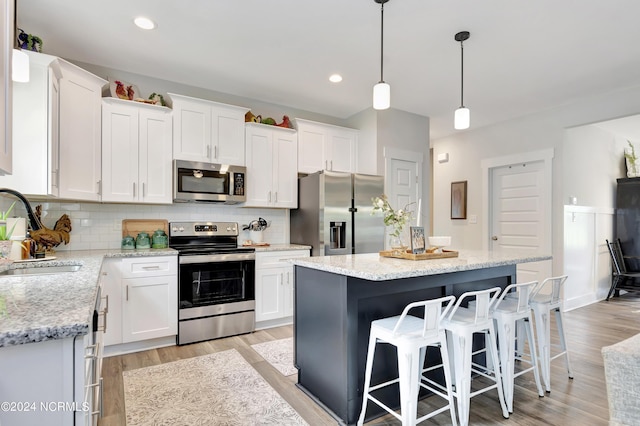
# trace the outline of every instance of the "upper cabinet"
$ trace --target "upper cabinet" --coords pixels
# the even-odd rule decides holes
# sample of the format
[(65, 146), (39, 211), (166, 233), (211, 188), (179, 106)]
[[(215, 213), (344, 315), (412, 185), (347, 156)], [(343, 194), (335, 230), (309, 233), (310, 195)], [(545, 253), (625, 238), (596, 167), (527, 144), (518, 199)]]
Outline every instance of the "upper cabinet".
[(12, 68), (13, 40), (14, 40), (13, 25), (6, 25), (13, 22), (15, 4), (14, 0), (3, 1), (0, 7), (0, 19), (3, 24), (2, 29), (0, 29), (0, 174), (12, 174), (12, 78), (11, 74)]
[(113, 98), (102, 98), (102, 201), (121, 202), (163, 203), (172, 204), (172, 127), (171, 112), (169, 108)]
[(298, 134), (298, 172), (303, 173), (312, 173), (322, 170), (327, 170), (345, 172), (356, 172), (356, 165), (355, 156), (357, 151), (358, 135), (358, 130), (301, 119), (296, 119)]
[(217, 163), (231, 165), (245, 165), (244, 124), (244, 117), (249, 108), (235, 106), (169, 93), (173, 102), (173, 159)]
[(246, 165), (247, 169), (246, 184), (246, 201), (244, 206), (251, 207), (297, 208), (297, 138), (295, 130), (291, 129), (254, 123), (246, 123)]
[(70, 199), (99, 201), (100, 184), (101, 132), (101, 89), (105, 81), (59, 58), (44, 54), (26, 51), (29, 56), (30, 70), (30, 81), (26, 83), (14, 83), (13, 113), (13, 145), (14, 169), (11, 176), (0, 176), (0, 185), (12, 188), (27, 195), (52, 196)]
[(31, 52), (26, 52), (29, 56), (30, 76), (29, 83), (13, 83), (13, 111), (14, 169), (12, 175), (0, 176), (0, 185), (11, 188), (28, 195), (58, 196), (58, 108), (60, 69), (54, 65), (57, 58), (53, 56)]

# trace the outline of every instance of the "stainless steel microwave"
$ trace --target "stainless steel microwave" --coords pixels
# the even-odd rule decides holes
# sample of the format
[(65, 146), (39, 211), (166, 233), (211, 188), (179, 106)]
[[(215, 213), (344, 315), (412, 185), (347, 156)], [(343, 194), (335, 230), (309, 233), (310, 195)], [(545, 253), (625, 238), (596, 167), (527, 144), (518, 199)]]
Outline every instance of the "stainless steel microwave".
[(178, 160), (174, 160), (174, 167), (173, 174), (174, 178), (173, 191), (174, 202), (219, 202), (227, 204), (234, 204), (246, 202), (245, 186), (246, 167)]

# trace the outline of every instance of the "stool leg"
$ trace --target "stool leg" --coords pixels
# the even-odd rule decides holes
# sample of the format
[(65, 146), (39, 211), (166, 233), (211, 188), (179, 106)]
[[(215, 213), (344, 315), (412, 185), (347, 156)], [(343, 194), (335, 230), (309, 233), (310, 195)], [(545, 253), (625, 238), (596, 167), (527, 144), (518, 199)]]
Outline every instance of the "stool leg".
[(362, 403), (362, 407), (360, 415), (357, 424), (360, 426), (364, 425), (364, 421), (370, 388), (371, 376), (377, 338), (372, 334), (369, 339), (366, 365), (365, 374), (365, 381), (363, 390)]
[(418, 391), (419, 389), (419, 381), (420, 373), (418, 364), (419, 360), (419, 352), (410, 350), (399, 345), (398, 349), (398, 367), (399, 375), (400, 395), (402, 426), (416, 425)]
[(472, 333), (465, 333), (461, 334), (454, 334), (452, 337), (454, 366), (452, 370), (455, 375), (455, 380), (456, 388), (455, 395), (457, 400), (459, 421), (462, 426), (467, 426), (469, 422), (470, 396), (471, 357), (472, 347), (471, 343), (472, 339)]
[(538, 392), (540, 397), (544, 397), (544, 392), (541, 385), (539, 370), (538, 358), (534, 336), (533, 326), (531, 318), (531, 314), (529, 312), (529, 318), (522, 321), (526, 334), (526, 338), (529, 346), (535, 381)]
[(455, 407), (453, 392), (452, 387), (451, 366), (449, 360), (449, 355), (446, 342), (446, 335), (444, 332), (440, 332), (440, 349), (444, 375), (445, 381), (445, 386), (448, 398), (448, 402), (451, 416), (452, 426), (457, 426)]
[(551, 392), (550, 379), (550, 334), (549, 311), (543, 307), (535, 307), (534, 312), (539, 353), (542, 377), (546, 391), (547, 392)]
[[(506, 405), (503, 389), (503, 382), (500, 371), (500, 368), (496, 366), (494, 369), (494, 373), (496, 381), (496, 388), (498, 392), (500, 402), (504, 418), (509, 418), (509, 412)], [(489, 333), (491, 341), (491, 345), (490, 349), (492, 358), (497, 361), (498, 357), (497, 342), (495, 329), (492, 321), (490, 324)]]
[(561, 342), (561, 346), (565, 356), (565, 360), (569, 378), (573, 380), (573, 374), (571, 368), (569, 354), (568, 350), (566, 337), (563, 325), (563, 315), (560, 309), (556, 308), (555, 310), (556, 322), (559, 333), (560, 340)]
[(499, 354), (502, 379), (502, 383), (504, 391), (504, 397), (509, 413), (513, 413), (514, 372), (515, 352), (515, 330), (516, 322), (512, 323), (505, 321), (500, 318), (496, 318), (497, 328), (497, 335), (499, 343)]

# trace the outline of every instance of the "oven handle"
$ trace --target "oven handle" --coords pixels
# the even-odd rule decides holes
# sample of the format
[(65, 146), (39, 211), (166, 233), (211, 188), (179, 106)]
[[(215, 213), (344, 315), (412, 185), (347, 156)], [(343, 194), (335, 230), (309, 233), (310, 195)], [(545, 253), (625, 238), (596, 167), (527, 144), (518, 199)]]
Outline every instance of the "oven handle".
[(249, 260), (255, 260), (255, 253), (227, 253), (225, 254), (217, 254), (195, 255), (179, 255), (179, 264), (209, 263), (220, 262), (238, 261)]

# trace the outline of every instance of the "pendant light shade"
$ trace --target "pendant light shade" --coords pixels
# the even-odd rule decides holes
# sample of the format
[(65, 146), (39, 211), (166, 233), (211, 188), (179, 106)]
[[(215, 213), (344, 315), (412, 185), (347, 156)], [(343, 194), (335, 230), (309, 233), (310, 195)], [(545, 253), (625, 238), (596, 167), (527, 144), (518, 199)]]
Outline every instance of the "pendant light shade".
[(381, 5), (381, 38), (380, 61), (380, 73), (381, 75), (379, 83), (376, 84), (373, 89), (373, 108), (377, 110), (382, 110), (390, 108), (390, 85), (384, 81), (383, 74), (383, 52), (384, 30), (383, 32), (384, 24), (384, 4), (390, 0), (374, 0), (376, 3)]
[(29, 58), (26, 53), (19, 49), (13, 49), (12, 60), (12, 80), (15, 82), (29, 82)]
[(464, 64), (463, 45), (463, 41), (468, 40), (471, 34), (467, 31), (463, 31), (457, 33), (454, 37), (456, 41), (460, 42), (461, 52), (461, 98), (460, 107), (455, 111), (454, 122), (454, 128), (457, 130), (461, 130), (469, 128), (470, 124), (470, 113), (469, 109), (464, 106)]
[(459, 107), (461, 108), (456, 109), (455, 113), (454, 122), (454, 128), (458, 130), (467, 129), (470, 125), (470, 112), (468, 108), (464, 107)]
[(374, 86), (373, 91), (373, 108), (377, 110), (382, 110), (390, 108), (390, 85), (384, 82), (380, 82)]

